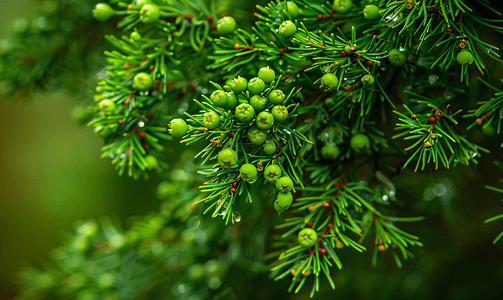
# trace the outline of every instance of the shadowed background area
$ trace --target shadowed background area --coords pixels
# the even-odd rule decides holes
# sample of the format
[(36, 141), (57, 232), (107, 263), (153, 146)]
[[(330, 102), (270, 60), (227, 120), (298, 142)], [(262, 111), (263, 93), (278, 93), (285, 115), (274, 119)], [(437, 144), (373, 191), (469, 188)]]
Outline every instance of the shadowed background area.
[[(63, 92), (37, 93), (32, 99), (22, 99), (15, 102), (1, 99), (0, 107), (0, 298), (9, 299), (16, 295), (19, 269), (29, 264), (39, 265), (47, 261), (51, 250), (58, 246), (64, 233), (72, 231), (77, 220), (95, 219), (105, 215), (115, 217), (125, 225), (128, 217), (158, 210), (159, 202), (154, 196), (158, 178), (135, 181), (127, 177), (119, 177), (108, 160), (99, 158), (102, 141), (88, 128), (78, 126), (71, 115), (71, 109), (80, 103), (90, 103), (87, 96), (76, 97)], [(483, 220), (503, 212), (502, 196), (484, 189), (484, 185), (498, 185), (497, 178), (503, 178), (503, 174), (491, 162), (502, 158), (501, 137), (485, 137), (478, 128), (470, 133), (474, 142), (491, 149), (491, 154), (484, 154), (479, 165), (460, 166), (453, 171), (434, 171), (430, 165), (423, 173), (415, 174), (405, 171), (396, 180), (397, 191), (406, 205), (397, 214), (408, 215), (427, 215), (427, 220), (418, 223), (402, 224), (403, 229), (419, 236), (425, 247), (413, 251), (417, 259), (405, 262), (403, 269), (397, 269), (390, 256), (385, 257), (378, 268), (371, 269), (371, 252), (359, 255), (351, 251), (342, 252), (341, 257), (345, 263), (345, 268), (334, 275), (337, 289), (334, 293), (326, 286), (318, 296), (333, 296), (363, 299), (395, 299), (401, 295), (414, 295), (414, 299), (503, 299), (503, 242), (493, 246), (492, 241), (503, 227), (502, 223), (483, 224)], [(3, 1), (0, 13), (1, 34), (5, 33), (6, 25), (17, 18), (31, 16), (30, 0)], [(267, 290), (275, 285), (277, 290), (285, 291), (288, 282), (273, 283), (265, 274), (242, 285), (248, 294), (252, 291), (263, 299), (278, 298), (278, 292), (273, 293)], [(481, 97), (476, 88), (467, 97)], [(296, 297), (283, 292), (285, 298)]]

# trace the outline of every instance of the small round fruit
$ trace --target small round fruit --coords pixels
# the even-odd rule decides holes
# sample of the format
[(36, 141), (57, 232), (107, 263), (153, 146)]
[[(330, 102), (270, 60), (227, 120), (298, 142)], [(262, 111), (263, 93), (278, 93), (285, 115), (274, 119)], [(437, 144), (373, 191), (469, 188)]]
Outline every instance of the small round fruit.
[(248, 88), (249, 92), (253, 95), (257, 95), (261, 93), (265, 90), (265, 84), (263, 80), (257, 77), (253, 78), (248, 82)]
[(99, 125), (94, 128), (94, 132), (101, 138), (106, 141), (109, 137), (110, 138), (114, 131), (114, 127), (111, 126), (113, 125), (101, 126), (103, 125)]
[(270, 84), (275, 78), (275, 71), (269, 67), (268, 66), (260, 69), (258, 73), (258, 77), (263, 80), (265, 84)]
[(229, 16), (226, 16), (218, 20), (217, 27), (217, 31), (222, 35), (226, 35), (232, 33), (236, 28), (236, 22), (234, 18)]
[(131, 39), (135, 41), (139, 41), (141, 40), (141, 36), (137, 31), (133, 31), (130, 36)]
[(316, 231), (311, 228), (303, 228), (298, 234), (298, 240), (299, 244), (305, 247), (311, 247), (315, 245), (316, 245), (318, 238)]
[(275, 183), (281, 176), (282, 170), (281, 172), (281, 168), (277, 165), (272, 165), (272, 164), (268, 166), (267, 166), (264, 171), (264, 179), (269, 182), (271, 183)]
[(262, 130), (268, 130), (273, 126), (274, 122), (275, 119), (271, 113), (267, 112), (263, 111), (265, 112), (262, 112), (257, 115), (256, 122), (257, 127)]
[(218, 127), (220, 123), (220, 117), (215, 112), (211, 111), (211, 112), (204, 113), (203, 118), (203, 125), (209, 129), (214, 129)]
[(143, 91), (150, 89), (153, 85), (153, 81), (151, 75), (148, 74), (144, 72), (141, 72), (134, 77), (134, 82), (133, 87)]
[(276, 188), (286, 193), (292, 190), (294, 185), (292, 179), (289, 177), (285, 176), (280, 178), (276, 181)]
[(263, 149), (265, 154), (267, 155), (271, 155), (275, 153), (277, 149), (276, 143), (272, 140), (268, 140), (264, 145), (264, 149)]
[(368, 20), (375, 20), (380, 18), (379, 8), (377, 6), (373, 5), (368, 5), (363, 9), (364, 17)]
[(355, 135), (351, 138), (350, 143), (351, 146), (354, 151), (359, 152), (363, 150), (364, 149), (368, 149), (370, 145), (370, 141), (368, 137), (366, 135), (362, 134), (358, 134), (356, 135)]
[(210, 99), (213, 104), (219, 107), (225, 107), (227, 104), (229, 100), (228, 96), (226, 92), (221, 90), (216, 90), (211, 94)]
[(282, 37), (286, 39), (289, 39), (296, 33), (297, 29), (296, 25), (291, 21), (289, 20), (285, 20), (287, 21), (283, 21), (279, 27), (279, 32)]
[(178, 119), (173, 119), (169, 124), (169, 128), (170, 126), (169, 132), (172, 136), (177, 137), (181, 137), (186, 134), (188, 130), (188, 126), (184, 120), (180, 118), (176, 118)]
[(158, 169), (158, 162), (156, 158), (152, 155), (148, 155), (144, 157), (145, 161), (146, 161), (148, 170)]
[(279, 192), (276, 200), (279, 206), (284, 209), (288, 209), (292, 203), (293, 201), (293, 197), (291, 193), (292, 192), (285, 192), (287, 193)]
[(472, 64), (474, 60), (473, 56), (470, 51), (462, 51), (458, 53), (456, 58), (457, 58), (458, 63), (462, 65), (471, 64)]
[(335, 145), (331, 146), (326, 144), (322, 147), (321, 152), (321, 154), (323, 158), (333, 160), (335, 160), (339, 154), (339, 148)]
[(372, 85), (374, 82), (374, 77), (370, 74), (366, 74), (368, 75), (364, 75), (361, 79), (361, 80), (363, 84), (363, 85), (368, 86)]
[(327, 73), (323, 75), (321, 79), (321, 87), (324, 88), (329, 91), (332, 91), (336, 89), (339, 82), (338, 78), (333, 74), (331, 73)]
[(237, 152), (230, 148), (226, 148), (222, 150), (221, 150), (219, 154), (218, 155), (218, 161), (219, 165), (223, 168), (230, 168), (237, 164), (238, 158)]
[(257, 95), (253, 95), (250, 100), (250, 104), (255, 110), (256, 111), (261, 111), (265, 109), (268, 103), (267, 104), (267, 100), (265, 97)]
[(273, 104), (277, 105), (278, 104), (282, 104), (285, 99), (285, 94), (280, 90), (275, 90), (271, 92), (270, 91), (269, 98), (268, 96), (270, 102)]
[(281, 208), (276, 200), (274, 202), (274, 207), (275, 209), (278, 213), (278, 215), (282, 215), (280, 214), (282, 213), (286, 210), (282, 208)]
[(228, 101), (225, 107), (226, 110), (234, 110), (238, 104), (238, 99), (234, 92), (229, 92), (227, 93), (228, 99)]
[(274, 118), (275, 121), (280, 122), (281, 122), (287, 119), (288, 115), (288, 111), (286, 107), (281, 105), (275, 105), (272, 110), (272, 114)]
[(159, 18), (160, 16), (160, 12), (159, 8), (155, 5), (149, 4), (145, 4), (147, 5), (143, 5), (140, 11), (140, 21), (144, 23), (152, 23), (156, 22)]
[(205, 269), (203, 265), (199, 264), (195, 264), (191, 266), (188, 271), (189, 278), (195, 281), (196, 281), (203, 278), (205, 274)]
[(240, 167), (240, 175), (243, 180), (247, 182), (251, 183), (255, 182), (258, 176), (258, 172), (256, 167), (252, 164), (245, 164)]
[(244, 103), (239, 105), (238, 105), (235, 110), (235, 115), (238, 120), (242, 122), (247, 122), (251, 121), (254, 117), (255, 115), (255, 111), (253, 107), (249, 104)]
[(246, 79), (242, 77), (238, 76), (238, 77), (233, 79), (230, 83), (229, 85), (231, 89), (234, 93), (238, 94), (247, 90), (247, 84), (248, 84)]
[(108, 20), (116, 14), (116, 11), (109, 6), (108, 4), (104, 3), (98, 3), (93, 10), (93, 17), (102, 22), (104, 22)]
[(299, 9), (296, 3), (292, 1), (287, 1), (287, 11), (291, 18), (294, 19), (299, 15)]
[(255, 128), (255, 129), (250, 130), (248, 134), (248, 137), (251, 143), (255, 145), (261, 145), (265, 142), (267, 138), (267, 134), (263, 131), (259, 129)]
[(327, 98), (326, 100), (325, 98), (324, 104), (329, 108), (335, 105), (335, 100), (332, 98)]
[(99, 104), (99, 107), (103, 114), (104, 115), (109, 115), (114, 113), (116, 108), (116, 104), (112, 101), (107, 99), (103, 99)]
[(348, 45), (344, 47), (344, 51), (347, 53), (348, 53), (352, 50), (349, 50), (352, 48)]
[(392, 66), (399, 67), (404, 66), (407, 61), (407, 55), (401, 51), (397, 49), (393, 49), (391, 50), (390, 50), (388, 55), (388, 59)]
[(334, 0), (332, 7), (337, 13), (346, 13), (350, 11), (353, 5), (352, 1), (350, 0)]

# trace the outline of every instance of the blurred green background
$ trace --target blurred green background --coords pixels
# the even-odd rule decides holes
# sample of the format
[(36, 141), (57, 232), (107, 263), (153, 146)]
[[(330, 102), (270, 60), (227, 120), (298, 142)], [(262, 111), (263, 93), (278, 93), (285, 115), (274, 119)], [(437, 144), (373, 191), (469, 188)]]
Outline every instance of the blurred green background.
[[(154, 177), (149, 181), (135, 181), (127, 177), (118, 177), (116, 172), (111, 166), (109, 160), (103, 160), (99, 157), (102, 140), (97, 137), (90, 128), (78, 126), (71, 115), (71, 110), (79, 103), (87, 105), (89, 98), (83, 96), (78, 97), (60, 92), (38, 93), (31, 99), (23, 99), (15, 101), (0, 99), (0, 282), (0, 299), (9, 299), (16, 293), (19, 269), (28, 264), (41, 264), (49, 259), (49, 252), (60, 244), (65, 233), (73, 231), (76, 220), (94, 219), (103, 216), (115, 216), (124, 223), (128, 216), (141, 215), (158, 210), (159, 202), (154, 195), (157, 181)], [(2, 0), (0, 12), (0, 36), (5, 35), (9, 23), (16, 18), (32, 16), (35, 12), (32, 8), (33, 0)]]
[[(99, 158), (102, 142), (90, 129), (78, 126), (71, 116), (72, 107), (80, 103), (89, 103), (90, 98), (58, 92), (36, 94), (33, 98), (15, 101), (0, 99), (0, 299), (10, 299), (16, 294), (19, 269), (28, 264), (40, 265), (48, 260), (50, 251), (59, 245), (65, 232), (71, 232), (76, 221), (97, 218), (105, 215), (114, 216), (124, 224), (128, 217), (157, 210), (159, 203), (154, 194), (158, 179), (134, 181), (126, 177), (118, 177), (110, 162)], [(503, 227), (502, 222), (484, 225), (483, 220), (503, 212), (502, 196), (486, 190), (483, 185), (498, 185), (497, 178), (503, 178), (503, 174), (492, 164), (492, 160), (502, 160), (501, 138), (484, 136), (478, 128), (471, 133), (473, 141), (491, 149), (492, 153), (481, 158), (479, 165), (462, 166), (450, 171), (428, 169), (419, 175), (404, 171), (396, 180), (398, 191), (406, 205), (396, 213), (403, 216), (427, 215), (424, 222), (401, 225), (403, 229), (419, 236), (425, 246), (421, 249), (415, 249), (416, 259), (405, 263), (403, 270), (396, 268), (390, 256), (385, 257), (377, 270), (370, 267), (371, 251), (360, 255), (345, 250), (341, 255), (346, 267), (333, 276), (338, 289), (334, 292), (325, 287), (322, 291), (325, 295), (366, 299), (395, 299), (403, 295), (414, 295), (413, 299), (503, 299), (503, 242), (492, 246), (492, 241)], [(0, 36), (6, 32), (6, 25), (15, 18), (33, 15), (31, 0), (3, 0), (0, 12)], [(268, 274), (244, 285), (251, 291), (267, 294), (261, 284)], [(480, 98), (479, 92), (475, 87), (467, 97)], [(284, 289), (287, 282), (277, 283), (277, 289)]]

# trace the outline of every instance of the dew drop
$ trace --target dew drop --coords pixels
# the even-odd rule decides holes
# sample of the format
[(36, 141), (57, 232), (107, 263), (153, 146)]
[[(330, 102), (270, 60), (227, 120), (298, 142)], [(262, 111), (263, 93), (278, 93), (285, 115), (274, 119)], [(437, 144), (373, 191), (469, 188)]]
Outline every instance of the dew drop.
[(235, 222), (239, 222), (241, 221), (241, 217), (240, 213), (239, 213), (236, 211), (234, 211), (232, 217), (233, 215), (233, 218)]

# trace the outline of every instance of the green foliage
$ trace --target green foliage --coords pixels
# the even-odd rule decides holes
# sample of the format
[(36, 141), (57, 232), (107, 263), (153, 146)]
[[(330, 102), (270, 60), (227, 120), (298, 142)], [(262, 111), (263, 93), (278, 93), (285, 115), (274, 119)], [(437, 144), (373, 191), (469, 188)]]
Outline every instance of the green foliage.
[[(400, 198), (393, 182), (399, 171), (415, 163), (414, 171), (424, 170), (429, 162), (447, 168), (461, 164), (476, 163), (486, 149), (468, 140), (464, 130), (483, 123), (494, 126), (499, 135), (503, 117), (501, 89), (479, 79), (497, 92), (493, 98), (481, 101), (478, 108), (469, 110), (465, 117), (476, 117), (476, 122), (468, 126), (456, 118), (461, 108), (452, 113), (451, 106), (459, 106), (474, 64), (483, 76), (488, 74), (487, 58), (500, 63), (498, 48), (482, 39), (484, 29), (495, 35), (502, 33), (500, 13), (492, 8), (488, 0), (466, 2), (457, 0), (387, 1), (271, 1), (265, 5), (257, 5), (256, 22), (221, 15), (216, 1), (155, 0), (135, 2), (111, 1), (113, 12), (101, 4), (95, 13), (99, 20), (117, 21), (118, 31), (105, 37), (116, 50), (105, 51), (108, 64), (99, 75), (93, 106), (77, 113), (81, 122), (93, 116), (88, 123), (103, 140), (102, 157), (109, 157), (118, 171), (134, 178), (148, 178), (151, 172), (167, 172), (164, 154), (168, 144), (178, 141), (196, 150), (199, 174), (207, 177), (198, 192), (187, 183), (168, 200), (170, 211), (142, 221), (124, 234), (106, 223), (100, 234), (84, 235), (78, 232), (61, 255), (87, 262), (100, 268), (75, 270), (59, 264), (54, 272), (44, 273), (32, 281), (42, 283), (28, 290), (35, 295), (66, 295), (68, 287), (55, 284), (68, 274), (76, 274), (81, 281), (98, 283), (73, 293), (125, 298), (163, 292), (177, 281), (177, 271), (160, 268), (169, 256), (199, 253), (184, 234), (176, 243), (165, 240), (164, 232), (188, 219), (187, 203), (201, 208), (199, 213), (223, 218), (225, 225), (235, 224), (252, 214), (257, 201), (262, 212), (277, 210), (278, 215), (265, 222), (270, 252), (264, 257), (275, 281), (291, 276), (290, 292), (298, 293), (307, 285), (312, 298), (326, 280), (335, 289), (333, 273), (343, 265), (339, 255), (346, 248), (361, 252), (366, 251), (365, 240), (372, 239), (372, 265), (376, 266), (381, 255), (390, 255), (400, 268), (403, 260), (413, 256), (411, 246), (423, 246), (418, 237), (399, 228), (397, 223), (420, 221), (423, 217), (397, 217), (395, 211)], [(186, 275), (191, 283), (191, 293), (202, 297), (226, 292), (215, 282), (225, 283), (220, 276), (203, 281), (202, 263), (214, 256), (218, 249), (212, 249), (183, 263), (187, 266), (196, 260)], [(3, 70), (0, 75), (13, 87), (40, 85), (43, 76), (16, 81), (13, 74)], [(203, 232), (216, 231), (208, 235), (207, 244), (218, 240), (215, 222), (205, 219)], [(398, 117), (397, 129), (402, 131), (391, 138), (388, 129), (392, 110)], [(137, 260), (139, 270), (127, 276), (121, 273)], [(398, 138), (413, 142), (404, 146), (392, 140)], [(231, 247), (228, 238), (216, 248)], [(13, 52), (6, 51), (0, 58), (7, 60)], [(13, 62), (6, 70), (16, 70)]]

